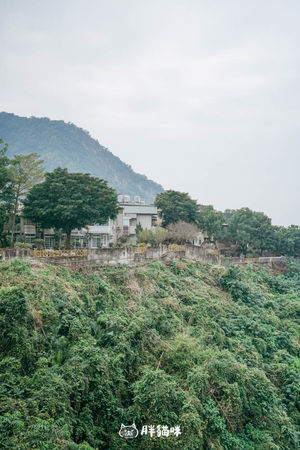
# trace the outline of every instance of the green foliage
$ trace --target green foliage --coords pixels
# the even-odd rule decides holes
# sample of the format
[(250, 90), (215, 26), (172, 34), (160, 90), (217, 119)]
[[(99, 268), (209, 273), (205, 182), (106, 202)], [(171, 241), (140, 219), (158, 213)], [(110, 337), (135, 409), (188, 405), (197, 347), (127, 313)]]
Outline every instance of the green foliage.
[[(164, 449), (202, 450), (209, 449), (247, 450), (284, 449), (299, 449), (299, 398), (300, 374), (299, 351), (299, 327), (300, 263), (296, 260), (290, 260), (290, 270), (284, 275), (273, 275), (263, 270), (225, 268), (186, 261), (173, 262), (168, 266), (158, 262), (135, 270), (125, 267), (104, 269), (80, 274), (55, 266), (30, 267), (29, 263), (17, 259), (0, 265), (0, 447), (6, 449)], [(182, 433), (179, 437), (162, 438), (139, 436), (130, 442), (118, 436), (121, 423), (130, 424), (134, 422), (140, 431), (143, 425), (180, 425)]]
[(40, 154), (47, 171), (52, 171), (58, 166), (67, 168), (71, 172), (84, 172), (107, 181), (110, 186), (120, 193), (133, 196), (138, 195), (150, 203), (154, 200), (156, 194), (163, 191), (162, 186), (150, 180), (144, 175), (135, 173), (130, 166), (124, 163), (96, 140), (91, 137), (88, 132), (72, 124), (63, 121), (32, 117), (28, 118), (2, 112), (0, 116), (0, 135), (9, 145), (9, 156), (11, 157), (17, 154), (27, 155), (33, 152)]
[(276, 251), (281, 254), (288, 256), (300, 257), (300, 226), (292, 225), (288, 227), (274, 227), (276, 244)]
[(12, 186), (13, 198), (12, 210), (10, 214), (10, 219), (11, 245), (13, 245), (17, 214), (20, 208), (21, 201), (28, 193), (32, 187), (43, 179), (44, 175), (44, 169), (40, 166), (43, 162), (36, 153), (31, 153), (25, 156), (23, 155), (16, 155), (11, 161)]
[[(47, 173), (45, 181), (34, 186), (27, 197), (24, 201), (24, 216), (39, 224), (45, 228), (54, 227), (57, 229), (61, 229), (66, 232), (69, 238), (72, 229), (77, 228), (81, 228), (89, 224), (96, 223), (105, 223), (109, 217), (115, 218), (117, 214), (117, 196), (115, 191), (109, 187), (105, 181), (92, 177), (88, 174), (76, 173), (68, 173), (67, 169), (62, 169), (58, 168), (51, 173)], [(70, 247), (70, 241), (67, 246)]]
[(199, 209), (199, 213), (198, 224), (201, 230), (205, 231), (208, 235), (210, 239), (214, 237), (214, 240), (223, 240), (225, 237), (225, 227), (224, 229), (225, 218), (222, 212), (214, 210), (213, 206), (209, 205), (201, 205)]
[(153, 245), (157, 245), (164, 242), (168, 239), (168, 234), (167, 230), (161, 227), (157, 227), (152, 231), (153, 230), (142, 229), (137, 231), (137, 242), (139, 243), (143, 243)]
[(229, 221), (228, 226), (229, 238), (240, 246), (242, 253), (246, 255), (248, 247), (256, 249), (261, 253), (265, 250), (274, 250), (276, 247), (274, 229), (271, 224), (271, 219), (262, 213), (253, 211), (248, 208), (241, 208), (241, 209), (234, 211), (232, 216)]
[(166, 227), (171, 223), (181, 220), (185, 222), (192, 223), (197, 223), (199, 211), (199, 207), (196, 201), (191, 199), (187, 193), (178, 192), (178, 191), (169, 190), (157, 195), (155, 201), (155, 205), (161, 210), (163, 221), (163, 226)]
[(10, 164), (11, 162), (7, 156), (8, 145), (4, 143), (0, 137), (0, 241), (4, 247), (6, 244), (6, 240), (3, 232), (4, 226), (8, 219), (13, 203), (12, 177), (12, 173)]
[(32, 248), (32, 244), (22, 242), (16, 241), (14, 245), (16, 246), (14, 247), (25, 248)]
[(38, 239), (38, 238), (34, 240), (34, 247), (40, 250), (40, 249), (44, 249), (44, 240), (42, 239)]

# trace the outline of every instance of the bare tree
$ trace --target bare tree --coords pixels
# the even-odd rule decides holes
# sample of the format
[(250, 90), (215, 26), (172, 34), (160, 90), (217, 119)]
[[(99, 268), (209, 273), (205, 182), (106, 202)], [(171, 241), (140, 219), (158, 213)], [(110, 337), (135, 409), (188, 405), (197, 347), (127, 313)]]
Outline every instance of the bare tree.
[(168, 237), (171, 241), (179, 244), (183, 244), (186, 242), (191, 242), (196, 238), (199, 231), (198, 227), (196, 225), (182, 221), (179, 221), (174, 223), (170, 223), (167, 228), (168, 232)]

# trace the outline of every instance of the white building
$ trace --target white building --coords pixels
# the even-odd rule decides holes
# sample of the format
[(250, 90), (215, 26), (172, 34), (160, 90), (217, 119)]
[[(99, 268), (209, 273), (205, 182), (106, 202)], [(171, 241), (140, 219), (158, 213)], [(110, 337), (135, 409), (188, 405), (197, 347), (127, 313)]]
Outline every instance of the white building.
[(116, 222), (116, 229), (118, 237), (123, 236), (128, 236), (128, 240), (132, 243), (136, 243), (136, 228), (139, 224), (143, 229), (151, 230), (156, 224), (158, 211), (156, 206), (152, 205), (145, 205), (145, 202), (141, 201), (139, 197), (135, 197), (132, 203), (129, 196), (119, 196), (118, 198), (120, 206), (120, 210), (117, 217)]

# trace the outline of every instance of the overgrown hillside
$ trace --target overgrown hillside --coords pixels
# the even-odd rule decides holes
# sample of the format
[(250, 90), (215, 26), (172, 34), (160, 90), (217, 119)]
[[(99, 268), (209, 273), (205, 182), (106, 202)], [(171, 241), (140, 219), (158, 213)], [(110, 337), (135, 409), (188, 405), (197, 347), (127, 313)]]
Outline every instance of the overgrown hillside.
[(103, 179), (107, 180), (110, 186), (116, 189), (120, 194), (139, 195), (148, 202), (152, 202), (157, 194), (163, 191), (162, 186), (150, 180), (145, 176), (134, 172), (131, 167), (123, 162), (90, 136), (88, 132), (72, 124), (61, 121), (35, 117), (27, 118), (3, 112), (0, 115), (0, 136), (8, 145), (8, 157), (17, 154), (28, 154), (34, 152), (39, 154), (44, 161), (46, 169), (51, 171), (57, 167), (67, 168), (71, 172), (86, 172)]
[[(187, 449), (298, 449), (299, 397), (299, 325), (296, 320), (299, 307), (300, 275), (296, 268), (284, 275), (272, 276), (263, 271), (231, 269), (190, 262), (177, 262), (167, 266), (157, 262), (140, 269), (119, 268), (84, 274), (70, 272), (65, 269), (51, 266), (31, 268), (27, 262), (16, 260), (0, 264), (0, 348), (1, 354), (0, 449)], [(129, 425), (134, 422), (140, 433), (143, 425), (180, 426), (182, 435), (162, 437), (144, 435), (128, 441), (118, 435), (121, 424)]]

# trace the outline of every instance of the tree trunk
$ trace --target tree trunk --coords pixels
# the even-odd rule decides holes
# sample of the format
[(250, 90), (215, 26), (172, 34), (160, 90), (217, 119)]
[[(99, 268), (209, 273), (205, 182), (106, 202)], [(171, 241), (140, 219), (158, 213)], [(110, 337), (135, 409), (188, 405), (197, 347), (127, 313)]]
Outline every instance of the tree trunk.
[(14, 207), (13, 213), (12, 215), (11, 228), (10, 245), (12, 248), (14, 244), (14, 238), (15, 228), (17, 212), (18, 209), (17, 202)]
[(71, 231), (67, 231), (66, 234), (66, 242), (65, 246), (67, 250), (70, 250), (71, 248)]
[(12, 216), (11, 228), (10, 245), (12, 248), (13, 246), (14, 242), (15, 222), (16, 224), (16, 215), (14, 212)]

